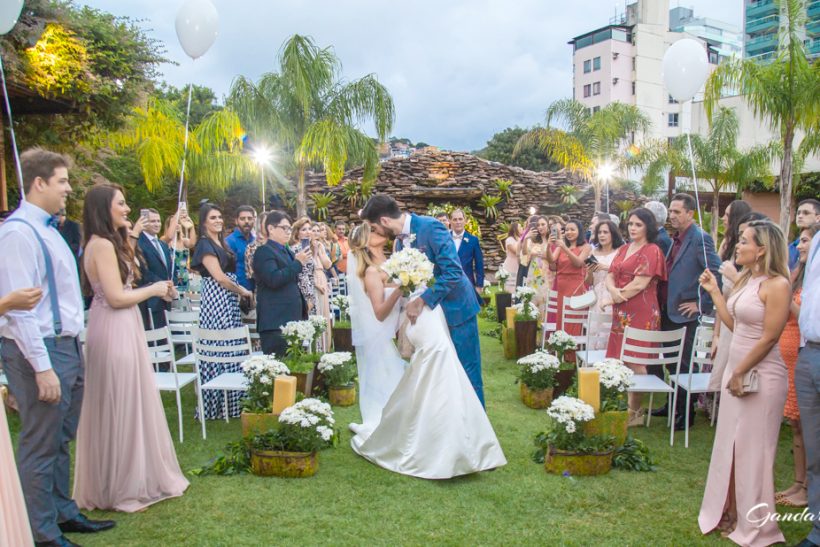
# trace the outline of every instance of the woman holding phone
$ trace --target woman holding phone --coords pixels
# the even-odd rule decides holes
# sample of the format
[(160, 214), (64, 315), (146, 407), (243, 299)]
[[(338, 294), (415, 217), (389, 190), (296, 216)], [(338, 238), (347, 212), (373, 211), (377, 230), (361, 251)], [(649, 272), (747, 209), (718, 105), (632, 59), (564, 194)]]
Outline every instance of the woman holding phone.
[(564, 237), (559, 237), (558, 226), (554, 225), (549, 237), (549, 241), (552, 247), (547, 251), (546, 260), (550, 265), (555, 264), (556, 270), (557, 311), (556, 330), (564, 330), (571, 335), (581, 335), (580, 325), (574, 325), (570, 328), (564, 329), (562, 323), (562, 314), (564, 298), (582, 294), (587, 291), (586, 274), (585, 262), (593, 251), (586, 241), (582, 224), (576, 220), (570, 220), (566, 223)]
[[(331, 323), (330, 308), (330, 286), (327, 273), (332, 264), (329, 254), (329, 246), (324, 238), (327, 227), (320, 223), (313, 223), (311, 227), (311, 248), (314, 260), (314, 283), (316, 302), (316, 309), (315, 314), (324, 317), (329, 328)], [(319, 342), (321, 351), (330, 351), (330, 329), (326, 328)]]
[[(315, 260), (311, 260), (304, 265), (298, 277), (298, 286), (307, 305), (308, 315), (315, 314), (317, 309), (317, 304), (315, 284)], [(313, 251), (312, 241), (312, 227), (311, 220), (307, 217), (302, 217), (293, 223), (289, 247), (295, 252), (306, 249)]]
[(173, 282), (178, 291), (187, 292), (189, 288), (189, 262), (191, 250), (195, 248), (197, 241), (196, 230), (193, 222), (188, 215), (187, 209), (182, 202), (177, 213), (166, 218), (163, 235), (160, 239), (166, 243), (172, 250), (174, 254), (174, 277)]

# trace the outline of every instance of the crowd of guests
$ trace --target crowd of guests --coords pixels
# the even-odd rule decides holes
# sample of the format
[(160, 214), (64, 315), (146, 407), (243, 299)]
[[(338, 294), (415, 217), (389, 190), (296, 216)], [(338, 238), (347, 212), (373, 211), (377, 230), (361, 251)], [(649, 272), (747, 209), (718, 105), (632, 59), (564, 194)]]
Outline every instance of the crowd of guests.
[[(254, 312), (263, 352), (283, 355), (287, 346), (280, 329), (288, 322), (320, 314), (331, 324), (330, 294), (346, 273), (349, 245), (344, 221), (330, 226), (306, 217), (293, 220), (281, 210), (262, 213), (245, 204), (233, 211), (231, 233), (221, 206), (203, 201), (195, 225), (185, 206), (164, 220), (155, 209), (143, 209), (134, 221), (122, 187), (100, 184), (86, 192), (82, 229), (64, 217), (65, 201), (71, 190), (67, 158), (39, 148), (21, 154), (25, 199), (0, 230), (0, 240), (6, 259), (0, 270), (0, 358), (22, 420), (16, 474), (0, 468), (4, 519), (28, 517), (31, 526), (17, 527), (15, 541), (71, 546), (64, 532), (94, 532), (114, 527), (114, 522), (87, 520), (80, 509), (138, 511), (161, 500), (182, 495), (189, 485), (179, 468), (152, 371), (144, 330), (164, 327), (171, 302), (190, 291), (196, 278), (200, 297), (199, 327), (214, 330), (237, 329)], [(534, 288), (541, 321), (562, 329), (564, 300), (594, 290), (598, 310), (612, 315), (604, 348), (608, 357), (620, 358), (626, 326), (658, 331), (685, 331), (680, 371), (688, 372), (696, 328), (714, 315), (712, 387), (721, 394), (717, 429), (699, 522), (704, 533), (717, 529), (740, 545), (765, 545), (783, 540), (775, 519), (762, 520), (778, 504), (820, 511), (820, 257), (820, 201), (806, 200), (797, 205), (797, 238), (789, 245), (780, 228), (741, 199), (728, 204), (722, 218), (724, 234), (719, 246), (696, 224), (697, 202), (688, 194), (674, 194), (668, 206), (652, 201), (620, 218), (596, 212), (587, 230), (579, 219), (534, 215), (524, 223), (512, 222), (503, 242), (508, 291), (522, 285)], [(467, 215), (457, 208), (439, 219), (448, 226), (463, 269), (480, 296), (484, 288), (484, 261), (479, 238), (465, 230)], [(776, 493), (772, 471), (782, 419), (793, 428), (794, 483)], [(203, 420), (239, 415), (241, 393), (205, 393)], [(237, 363), (203, 362), (199, 369), (203, 383), (223, 372), (238, 372)], [(694, 403), (679, 395), (675, 426), (678, 430), (694, 420)], [(629, 396), (630, 426), (645, 422), (640, 395)], [(69, 443), (77, 437), (73, 494), (69, 490)], [(0, 457), (12, 456), (4, 422), (0, 428)], [(231, 340), (214, 344), (215, 355), (233, 356)], [(816, 523), (805, 545), (819, 544), (820, 528)], [(628, 352), (623, 359), (637, 374), (647, 374), (644, 366), (630, 362)], [(23, 488), (26, 506), (20, 505), (9, 493)], [(570, 334), (581, 334), (579, 325), (565, 325)], [(84, 351), (77, 338), (87, 328)], [(331, 349), (328, 333), (319, 349)], [(673, 411), (664, 407), (652, 411), (655, 416)]]

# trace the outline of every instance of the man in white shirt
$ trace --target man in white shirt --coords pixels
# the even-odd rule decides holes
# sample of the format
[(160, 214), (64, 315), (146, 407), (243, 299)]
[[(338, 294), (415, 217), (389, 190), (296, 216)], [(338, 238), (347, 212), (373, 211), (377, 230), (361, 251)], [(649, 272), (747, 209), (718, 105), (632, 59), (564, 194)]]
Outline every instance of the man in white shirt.
[(450, 219), (451, 234), (463, 270), (473, 286), (479, 297), (484, 288), (484, 270), (483, 257), (478, 238), (465, 230), (466, 220), (465, 213), (460, 209), (454, 209), (451, 214)]
[(798, 545), (802, 547), (810, 547), (820, 545), (820, 233), (816, 233), (812, 241), (805, 268), (802, 293), (802, 300), (799, 316), (799, 324), (801, 335), (806, 342), (805, 346), (801, 349), (795, 371), (795, 385), (796, 389), (807, 462), (808, 512), (815, 517), (811, 531), (805, 540)]
[(63, 534), (67, 532), (94, 532), (113, 527), (113, 521), (91, 521), (81, 515), (69, 492), (70, 443), (75, 437), (83, 397), (84, 369), (78, 336), (84, 325), (83, 303), (75, 258), (57, 229), (56, 214), (65, 207), (71, 189), (68, 176), (69, 161), (61, 155), (38, 148), (26, 151), (20, 157), (26, 198), (0, 229), (0, 246), (5, 256), (0, 269), (0, 297), (20, 288), (39, 287), (43, 289), (43, 298), (32, 311), (10, 311), (0, 326), (0, 353), (11, 391), (17, 399), (22, 424), (17, 455), (19, 472), (33, 535), (37, 545), (74, 545)]

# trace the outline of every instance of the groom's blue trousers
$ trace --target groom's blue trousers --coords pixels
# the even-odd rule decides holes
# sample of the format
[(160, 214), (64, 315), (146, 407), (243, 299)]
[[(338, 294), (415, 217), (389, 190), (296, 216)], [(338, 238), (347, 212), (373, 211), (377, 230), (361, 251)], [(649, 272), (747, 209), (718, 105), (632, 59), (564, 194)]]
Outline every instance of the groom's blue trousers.
[(461, 363), (482, 405), (485, 406), (481, 368), (481, 356), (477, 321), (477, 317), (473, 316), (471, 319), (457, 326), (450, 326), (450, 334), (458, 356)]

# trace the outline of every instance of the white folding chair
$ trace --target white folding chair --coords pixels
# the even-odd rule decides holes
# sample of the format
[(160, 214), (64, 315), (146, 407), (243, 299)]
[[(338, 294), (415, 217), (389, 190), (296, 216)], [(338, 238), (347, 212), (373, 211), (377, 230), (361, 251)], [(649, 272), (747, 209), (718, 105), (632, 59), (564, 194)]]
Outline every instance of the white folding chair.
[[(174, 352), (174, 345), (169, 327), (166, 326), (158, 329), (150, 330), (145, 333), (150, 358), (155, 370), (155, 377), (158, 389), (162, 391), (175, 391), (178, 415), (179, 438), (180, 442), (184, 441), (181, 396), (181, 389), (193, 382), (197, 400), (197, 408), (201, 405), (201, 395), (199, 385), (199, 375), (195, 363), (193, 372), (178, 372), (177, 363)], [(158, 370), (159, 365), (169, 363), (169, 372), (162, 372)]]
[(194, 338), (194, 330), (198, 327), (199, 319), (199, 311), (186, 311), (172, 310), (170, 311), (165, 311), (166, 323), (170, 330), (172, 342), (176, 345), (183, 345), (187, 356), (177, 364), (190, 364), (190, 356), (192, 353)]
[(340, 272), (338, 275), (338, 287), (339, 293), (344, 295), (348, 295), (347, 285), (346, 280), (346, 274)]
[[(661, 371), (665, 371), (665, 366), (670, 364), (679, 367), (682, 355), (686, 329), (682, 328), (672, 331), (648, 331), (627, 326), (624, 331), (620, 357), (623, 362), (636, 365), (642, 365), (647, 367), (647, 374), (636, 374), (632, 376), (632, 384), (628, 389), (628, 393), (649, 393), (650, 397), (647, 415), (646, 426), (650, 425), (653, 397), (655, 393), (667, 393), (668, 405), (672, 405), (672, 396), (675, 390), (671, 385), (651, 373), (651, 367), (660, 367)], [(670, 413), (669, 426), (673, 427)]]
[(257, 314), (255, 308), (247, 314), (242, 313), (241, 319), (244, 325), (248, 327), (252, 344), (255, 349), (261, 345), (260, 338), (257, 328)]
[(612, 311), (600, 311), (592, 309), (589, 315), (589, 333), (588, 333), (590, 349), (601, 350), (606, 350), (608, 343), (612, 327)]
[[(692, 394), (709, 393), (719, 393), (720, 389), (709, 389), (709, 384), (712, 372), (703, 372), (704, 366), (712, 367), (712, 352), (713, 328), (702, 325), (697, 327), (691, 354), (689, 372), (680, 373), (680, 363), (675, 374), (670, 376), (670, 384), (674, 387), (679, 387), (686, 391), (686, 409), (689, 408)], [(712, 401), (711, 425), (714, 426), (717, 396)], [(672, 422), (674, 423), (677, 400), (677, 389), (673, 397), (672, 415)], [(688, 447), (689, 420), (685, 420), (685, 447)], [(674, 441), (674, 427), (670, 434), (670, 446)]]
[(556, 330), (556, 321), (549, 322), (549, 318), (550, 314), (557, 318), (558, 312), (558, 308), (557, 304), (558, 294), (556, 290), (550, 290), (548, 293), (547, 303), (544, 316), (542, 322), (542, 349), (545, 348), (548, 335)]
[[(200, 367), (204, 363), (224, 364), (229, 363), (243, 363), (252, 353), (252, 346), (248, 327), (245, 325), (238, 328), (215, 330), (195, 328), (194, 357)], [(200, 383), (200, 391), (223, 391), (225, 422), (229, 421), (228, 391), (247, 391), (247, 380), (241, 372), (225, 372), (204, 383)], [(198, 403), (203, 439), (206, 439), (206, 432), (203, 401), (201, 397)], [(214, 343), (227, 341), (242, 341), (238, 344), (227, 346), (218, 346)], [(230, 356), (218, 355), (230, 352)]]
[[(587, 341), (586, 334), (589, 312), (589, 307), (578, 309), (573, 306), (573, 299), (568, 297), (564, 299), (561, 312), (562, 324), (562, 328), (566, 333), (570, 330), (576, 330), (581, 333), (577, 335), (571, 335), (575, 341), (577, 346), (577, 350), (585, 350)], [(577, 329), (571, 326), (578, 325)]]

